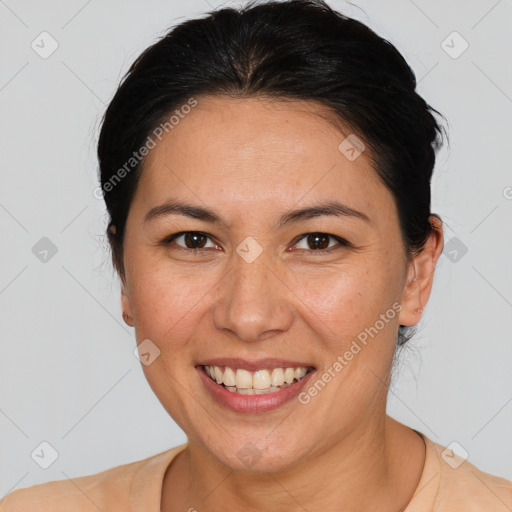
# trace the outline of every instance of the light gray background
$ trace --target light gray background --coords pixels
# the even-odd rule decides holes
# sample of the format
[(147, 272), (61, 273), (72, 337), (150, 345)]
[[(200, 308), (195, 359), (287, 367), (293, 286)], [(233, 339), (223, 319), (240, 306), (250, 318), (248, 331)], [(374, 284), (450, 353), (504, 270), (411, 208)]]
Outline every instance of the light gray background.
[[(1, 340), (0, 379), (0, 498), (10, 491), (38, 483), (95, 473), (113, 466), (146, 458), (187, 440), (167, 414), (145, 380), (139, 361), (134, 357), (135, 334), (121, 319), (118, 280), (113, 273), (104, 232), (106, 221), (104, 205), (92, 195), (97, 184), (95, 146), (100, 118), (120, 79), (136, 56), (172, 25), (221, 5), (213, 0), (167, 1), (28, 1), (0, 0), (1, 47), (0, 86), (2, 169), (0, 176), (0, 227), (2, 235), (0, 284)], [(447, 224), (445, 242), (467, 246), (467, 253), (442, 254), (438, 264), (433, 292), (414, 342), (402, 356), (400, 371), (389, 396), (389, 412), (444, 446), (455, 440), (469, 452), (469, 461), (485, 471), (512, 479), (512, 228), (512, 175), (510, 162), (512, 98), (511, 36), (512, 4), (511, 0), (453, 1), (398, 0), (382, 2), (331, 0), (330, 5), (365, 22), (399, 48), (417, 74), (420, 93), (448, 118), (452, 149), (440, 154), (433, 183), (433, 208)], [(59, 458), (45, 471), (31, 459), (31, 453), (45, 440), (58, 451)], [(43, 30), (49, 32), (60, 46), (51, 56), (43, 60), (30, 46)], [(58, 252), (44, 264), (32, 253), (33, 246), (44, 236), (56, 245)], [(470, 44), (467, 50), (455, 59), (463, 44), (456, 31)], [(441, 46), (446, 39), (452, 57)]]

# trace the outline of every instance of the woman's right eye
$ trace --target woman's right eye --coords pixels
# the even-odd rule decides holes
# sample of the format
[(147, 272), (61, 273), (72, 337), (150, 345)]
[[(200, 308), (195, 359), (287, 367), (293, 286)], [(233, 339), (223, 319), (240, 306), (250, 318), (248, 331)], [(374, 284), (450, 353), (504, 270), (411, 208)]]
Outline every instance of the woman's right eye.
[[(172, 235), (164, 240), (164, 244), (168, 245), (174, 242), (178, 245), (180, 249), (191, 251), (198, 252), (205, 247), (207, 238), (211, 240), (209, 236), (204, 233), (196, 231), (187, 231), (185, 232), (180, 232)], [(176, 241), (181, 240), (184, 245), (182, 245)], [(218, 246), (212, 243), (214, 248)]]

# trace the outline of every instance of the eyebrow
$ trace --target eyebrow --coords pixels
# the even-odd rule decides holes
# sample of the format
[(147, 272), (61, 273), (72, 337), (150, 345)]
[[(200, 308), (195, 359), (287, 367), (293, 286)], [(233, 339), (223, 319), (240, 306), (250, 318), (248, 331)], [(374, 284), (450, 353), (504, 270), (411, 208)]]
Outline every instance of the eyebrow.
[[(294, 210), (287, 212), (276, 222), (275, 227), (280, 228), (284, 226), (317, 217), (322, 216), (351, 217), (360, 219), (371, 224), (370, 218), (364, 213), (339, 202), (334, 201), (330, 201), (316, 205)], [(196, 219), (215, 224), (223, 224), (229, 227), (229, 224), (223, 220), (220, 216), (210, 209), (173, 200), (169, 200), (161, 204), (152, 208), (145, 214), (143, 223), (170, 215), (180, 215)]]

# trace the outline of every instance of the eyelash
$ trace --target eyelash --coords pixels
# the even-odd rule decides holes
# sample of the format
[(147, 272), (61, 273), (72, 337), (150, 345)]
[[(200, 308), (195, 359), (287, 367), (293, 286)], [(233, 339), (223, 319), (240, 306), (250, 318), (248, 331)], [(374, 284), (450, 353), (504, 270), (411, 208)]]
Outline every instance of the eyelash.
[[(352, 244), (340, 237), (330, 234), (322, 232), (315, 232), (317, 231), (303, 234), (297, 238), (293, 245), (297, 244), (310, 235), (324, 235), (337, 241), (340, 245), (324, 249), (320, 249), (314, 250), (310, 249), (306, 249), (307, 252), (316, 253), (330, 253), (334, 249), (342, 247), (352, 247)], [(204, 232), (196, 231), (182, 231), (169, 236), (162, 241), (163, 245), (167, 246), (180, 237), (187, 234), (192, 234), (201, 235), (207, 238), (214, 243), (210, 236)], [(178, 246), (179, 249), (197, 254), (196, 253), (204, 252), (204, 249), (200, 248), (189, 248)]]

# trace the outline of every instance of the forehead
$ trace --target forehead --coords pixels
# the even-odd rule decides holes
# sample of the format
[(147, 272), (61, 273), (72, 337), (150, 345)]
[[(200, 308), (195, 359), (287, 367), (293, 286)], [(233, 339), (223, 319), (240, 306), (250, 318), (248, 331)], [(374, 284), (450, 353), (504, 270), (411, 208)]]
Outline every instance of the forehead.
[(166, 200), (169, 195), (190, 198), (225, 209), (258, 206), (261, 212), (293, 206), (299, 201), (305, 205), (321, 199), (343, 201), (373, 217), (392, 205), (392, 198), (372, 167), (368, 147), (356, 158), (345, 152), (351, 133), (348, 125), (335, 124), (334, 117), (325, 107), (311, 102), (262, 99), (237, 99), (222, 97), (198, 97), (198, 104), (161, 138), (147, 156), (137, 195), (149, 207)]

